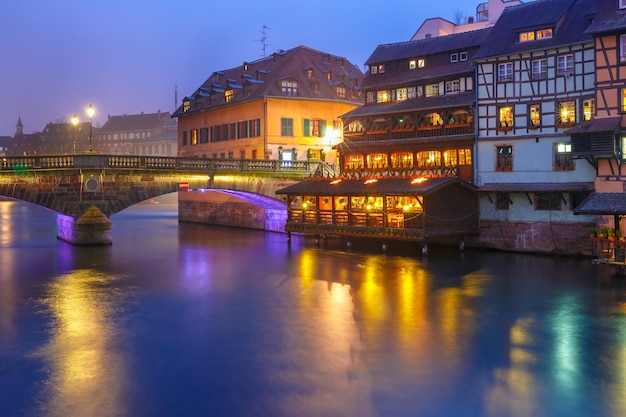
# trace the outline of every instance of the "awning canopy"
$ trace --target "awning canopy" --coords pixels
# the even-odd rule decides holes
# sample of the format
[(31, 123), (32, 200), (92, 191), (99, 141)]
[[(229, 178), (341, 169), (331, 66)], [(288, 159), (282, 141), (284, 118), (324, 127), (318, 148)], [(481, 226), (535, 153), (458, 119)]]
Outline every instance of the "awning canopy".
[(565, 133), (572, 135), (581, 135), (593, 133), (604, 132), (615, 132), (619, 129), (621, 121), (621, 116), (616, 116), (614, 117), (609, 117), (595, 118), (589, 121), (584, 122), (577, 125)]
[(575, 192), (594, 191), (594, 184), (591, 182), (565, 182), (563, 183), (489, 183), (485, 184), (478, 189), (479, 192), (517, 192), (521, 193), (536, 192)]
[(583, 215), (626, 215), (626, 193), (622, 192), (596, 192), (593, 193), (574, 209), (574, 214)]

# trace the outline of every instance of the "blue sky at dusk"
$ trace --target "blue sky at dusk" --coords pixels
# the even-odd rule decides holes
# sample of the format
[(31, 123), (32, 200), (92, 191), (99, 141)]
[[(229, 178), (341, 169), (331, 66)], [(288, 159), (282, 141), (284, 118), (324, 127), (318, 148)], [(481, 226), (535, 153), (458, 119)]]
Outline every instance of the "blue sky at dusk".
[(21, 115), (25, 133), (41, 131), (48, 122), (68, 122), (75, 112), (82, 120), (87, 120), (85, 109), (91, 103), (95, 106), (94, 126), (102, 126), (109, 115), (148, 113), (174, 110), (174, 90), (178, 86), (178, 105), (184, 96), (190, 94), (215, 71), (231, 68), (263, 57), (262, 27), (267, 25), (267, 55), (279, 49), (286, 50), (301, 45), (344, 57), (360, 68), (378, 44), (408, 41), (426, 18), (440, 17), (453, 21), (458, 12), (473, 17), (480, 0), (448, 0), (444, 2), (389, 0), (382, 2), (321, 0), (310, 2), (278, 0), (232, 2), (205, 0), (172, 1), (158, 0), (108, 0), (99, 2), (79, 0), (8, 0), (0, 9), (0, 135), (14, 135), (17, 118)]

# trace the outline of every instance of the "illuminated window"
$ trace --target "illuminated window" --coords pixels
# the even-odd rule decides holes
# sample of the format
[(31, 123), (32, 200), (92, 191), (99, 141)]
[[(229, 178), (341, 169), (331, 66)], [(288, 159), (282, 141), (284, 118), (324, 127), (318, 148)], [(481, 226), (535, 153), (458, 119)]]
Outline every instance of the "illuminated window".
[(396, 92), (396, 101), (403, 101), (407, 100), (408, 96), (408, 92), (407, 88), (399, 88), (395, 90)]
[(573, 73), (574, 66), (573, 65), (573, 55), (568, 55), (557, 56), (557, 75), (569, 75)]
[(458, 165), (457, 151), (458, 150), (454, 149), (452, 150), (448, 150), (443, 152), (443, 158), (444, 166), (445, 166), (449, 167)]
[(364, 130), (363, 124), (359, 121), (353, 121), (348, 124), (348, 129), (347, 127), (348, 132), (363, 132)]
[(281, 85), (282, 95), (285, 96), (297, 96), (298, 94), (298, 84), (296, 81), (284, 80), (282, 82), (281, 80)]
[(189, 111), (191, 106), (190, 105), (190, 101), (188, 100), (184, 100), (183, 103), (183, 112), (185, 112)]
[(461, 165), (471, 165), (472, 163), (472, 152), (470, 148), (462, 148), (457, 150), (458, 152), (458, 164)]
[(622, 112), (626, 112), (626, 88), (622, 88), (621, 93), (621, 100), (620, 111)]
[(346, 88), (343, 86), (337, 86), (336, 89), (336, 93), (339, 98), (346, 98)]
[(422, 58), (417, 60), (417, 64), (419, 68), (423, 68), (425, 65), (425, 59)]
[(413, 168), (413, 156), (411, 152), (399, 152), (391, 154), (391, 168)]
[(541, 125), (541, 105), (539, 104), (533, 104), (529, 106), (530, 124), (530, 126), (536, 127)]
[(523, 32), (519, 34), (519, 38), (520, 42), (522, 42), (531, 41), (535, 39), (535, 32), (533, 31), (529, 31), (531, 32)]
[(503, 82), (508, 81), (512, 81), (513, 77), (513, 64), (511, 63), (500, 63), (502, 64), (498, 64), (498, 81)]
[(592, 120), (595, 114), (595, 99), (591, 98), (583, 100), (583, 121), (587, 121)]
[(512, 159), (513, 155), (512, 150), (512, 145), (503, 145), (501, 146), (496, 146), (496, 171), (508, 171), (512, 170)]
[(426, 97), (438, 96), (439, 94), (439, 84), (431, 84), (426, 86)]
[(411, 69), (411, 70), (416, 68), (417, 66), (417, 61), (413, 59), (409, 61), (409, 69)]
[(513, 107), (509, 106), (499, 108), (499, 128), (511, 128), (514, 126), (514, 122)]
[(234, 90), (226, 90), (225, 93), (225, 101), (228, 102), (231, 100), (232, 100), (234, 94)]
[(538, 30), (536, 33), (536, 39), (538, 40), (551, 38), (553, 37), (553, 33), (552, 29), (544, 29), (542, 30)]
[(573, 157), (571, 151), (571, 143), (559, 143), (555, 145), (554, 164), (555, 170), (574, 170), (574, 162)]
[(390, 91), (384, 90), (380, 91), (377, 91), (377, 102), (380, 103), (384, 103), (389, 102), (390, 97), (389, 92)]
[(532, 61), (532, 79), (542, 79), (547, 78), (548, 72), (548, 61), (545, 57), (544, 59), (540, 59)]
[(344, 158), (344, 165), (346, 169), (362, 169), (364, 165), (364, 160), (363, 155), (346, 155)]
[(558, 116), (557, 125), (563, 125), (567, 126), (572, 125), (576, 122), (576, 107), (574, 101), (565, 101), (559, 103), (558, 112)]
[(460, 90), (460, 84), (459, 80), (454, 80), (450, 81), (445, 82), (445, 93), (448, 94), (454, 94), (459, 92)]
[(370, 74), (372, 74), (373, 75), (378, 73), (378, 67), (374, 65), (370, 67)]
[(303, 136), (308, 137), (322, 137), (325, 132), (325, 125), (324, 127), (325, 121), (318, 119), (303, 119)]
[(418, 167), (430, 167), (441, 166), (441, 153), (438, 151), (419, 151), (416, 156), (416, 163)]
[(197, 129), (193, 129), (192, 131), (191, 129), (191, 145), (196, 145), (198, 142), (198, 131)]
[(385, 66), (386, 65), (382, 64), (378, 66), (378, 73), (381, 74), (385, 73)]
[(379, 153), (375, 154), (367, 154), (367, 169), (382, 169), (387, 168), (388, 164), (387, 159), (387, 155), (383, 153)]

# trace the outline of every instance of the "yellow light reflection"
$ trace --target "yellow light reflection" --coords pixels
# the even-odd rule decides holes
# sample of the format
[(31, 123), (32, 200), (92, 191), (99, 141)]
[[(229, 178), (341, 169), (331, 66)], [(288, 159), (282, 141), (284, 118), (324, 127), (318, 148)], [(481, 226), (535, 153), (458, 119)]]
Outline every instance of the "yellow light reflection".
[(50, 375), (46, 385), (49, 389), (49, 400), (42, 406), (47, 416), (59, 416), (124, 415), (125, 368), (120, 351), (114, 344), (121, 339), (115, 320), (121, 295), (109, 286), (112, 277), (106, 277), (95, 271), (79, 270), (61, 277), (50, 285), (48, 297), (44, 301), (55, 321), (50, 342), (36, 353), (46, 361), (50, 370)]

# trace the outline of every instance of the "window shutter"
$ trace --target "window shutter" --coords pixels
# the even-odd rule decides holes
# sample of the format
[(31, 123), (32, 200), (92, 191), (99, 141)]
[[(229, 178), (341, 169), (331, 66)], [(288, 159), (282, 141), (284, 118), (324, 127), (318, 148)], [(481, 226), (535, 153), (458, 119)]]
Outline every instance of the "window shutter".
[(326, 122), (325, 120), (321, 120), (321, 137), (325, 137), (326, 135)]
[(310, 136), (310, 120), (308, 119), (304, 119), (303, 124), (303, 136), (307, 137)]

